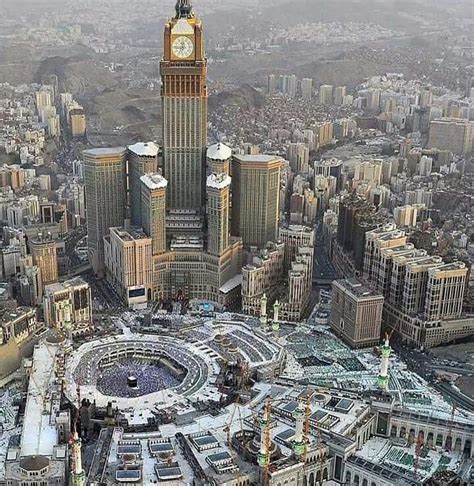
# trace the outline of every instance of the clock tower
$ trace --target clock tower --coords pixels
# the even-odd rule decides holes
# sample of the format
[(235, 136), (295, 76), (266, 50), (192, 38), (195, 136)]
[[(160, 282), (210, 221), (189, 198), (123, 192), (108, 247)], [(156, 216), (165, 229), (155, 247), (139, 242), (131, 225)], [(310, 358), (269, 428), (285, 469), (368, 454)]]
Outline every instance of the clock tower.
[(207, 142), (207, 60), (204, 53), (204, 45), (201, 21), (194, 14), (190, 0), (177, 0), (175, 16), (166, 23), (164, 34), (164, 55), (159, 67), (162, 80), (162, 105), (163, 159), (164, 176), (168, 180), (167, 205), (170, 211), (186, 214), (193, 213), (197, 215), (201, 213), (204, 203), (205, 158)]

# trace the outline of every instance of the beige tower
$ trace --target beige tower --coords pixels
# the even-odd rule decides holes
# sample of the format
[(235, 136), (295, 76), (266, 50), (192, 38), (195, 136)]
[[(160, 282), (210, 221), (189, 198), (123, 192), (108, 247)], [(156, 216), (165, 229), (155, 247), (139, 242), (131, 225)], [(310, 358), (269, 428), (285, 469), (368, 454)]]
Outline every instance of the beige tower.
[(219, 174), (211, 174), (207, 179), (207, 205), (208, 227), (208, 251), (211, 255), (220, 256), (226, 251), (229, 246), (229, 220), (230, 190), (231, 178), (224, 172)]
[(78, 106), (74, 108), (69, 112), (69, 118), (71, 134), (72, 138), (79, 138), (84, 136), (86, 132), (86, 119), (84, 111), (82, 107)]
[(332, 284), (332, 300), (330, 324), (334, 332), (338, 335), (352, 347), (359, 348), (368, 347), (378, 344), (380, 339), (382, 314), (384, 301), (383, 296), (374, 292), (359, 281), (355, 279), (349, 279), (345, 280), (335, 280)]
[(320, 104), (328, 105), (332, 104), (333, 98), (333, 85), (322, 85), (320, 86), (319, 95), (319, 100)]
[(202, 25), (200, 20), (195, 17), (189, 0), (178, 0), (176, 7), (176, 15), (166, 23), (164, 35), (164, 55), (159, 67), (162, 79), (162, 93), (163, 161), (164, 175), (169, 182), (167, 196), (169, 210), (200, 211), (204, 204), (205, 163), (207, 139), (207, 61), (205, 57)]
[(233, 194), (232, 221), (232, 233), (242, 238), (245, 247), (253, 246), (262, 247), (269, 241), (274, 241), (277, 236), (279, 216), (279, 196), (282, 164), (283, 160), (277, 157), (262, 155), (236, 155), (233, 159), (232, 167), (233, 181), (232, 190)]
[(88, 250), (90, 262), (95, 273), (104, 276), (104, 248), (103, 239), (109, 232), (109, 228), (123, 225), (126, 206), (126, 162), (127, 150), (123, 147), (115, 148), (102, 148), (83, 151), (84, 162), (85, 196), (87, 211)]
[(217, 174), (222, 173), (230, 175), (230, 165), (232, 156), (232, 152), (231, 148), (221, 143), (217, 143), (209, 147), (207, 151), (207, 164), (209, 169), (211, 173), (215, 173)]
[(128, 147), (128, 159), (129, 189), (130, 218), (132, 224), (138, 226), (142, 225), (141, 190), (141, 183), (140, 178), (147, 173), (155, 173), (158, 169), (158, 160), (159, 148), (154, 142), (147, 143), (137, 143)]
[(51, 235), (44, 235), (40, 233), (36, 238), (30, 241), (30, 250), (33, 260), (33, 264), (39, 268), (40, 272), (42, 287), (46, 285), (54, 283), (58, 281), (58, 267), (56, 247), (56, 242), (51, 237)]
[(158, 255), (166, 252), (166, 200), (167, 180), (159, 174), (144, 174), (140, 179), (141, 183), (141, 198), (142, 226), (144, 231), (152, 240), (152, 251), (153, 255)]
[(110, 234), (104, 238), (105, 265), (107, 270), (107, 279), (129, 307), (140, 307), (146, 305), (147, 301), (151, 299), (151, 290), (153, 282), (152, 240), (140, 229), (132, 228), (128, 229), (120, 228), (110, 228)]
[(434, 268), (429, 269), (424, 313), (427, 319), (431, 320), (442, 319), (455, 319), (460, 317), (462, 313), (464, 294), (468, 276), (468, 270), (463, 262), (453, 262)]

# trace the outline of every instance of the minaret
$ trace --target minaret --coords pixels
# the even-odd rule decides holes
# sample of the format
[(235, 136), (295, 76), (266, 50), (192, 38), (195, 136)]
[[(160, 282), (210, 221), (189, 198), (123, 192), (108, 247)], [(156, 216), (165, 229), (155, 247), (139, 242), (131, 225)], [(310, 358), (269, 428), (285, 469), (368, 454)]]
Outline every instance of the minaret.
[(65, 334), (68, 340), (72, 341), (72, 325), (71, 310), (71, 306), (69, 302), (64, 305), (63, 311), (64, 313), (64, 328)]
[(265, 405), (262, 419), (260, 422), (261, 429), (260, 446), (260, 450), (258, 456), (258, 463), (260, 467), (265, 468), (268, 464), (270, 459), (269, 446), (269, 440), (270, 415), (270, 404), (267, 402)]
[(86, 482), (85, 472), (84, 471), (82, 465), (81, 440), (76, 430), (74, 434), (70, 441), (72, 462), (72, 470), (71, 474), (72, 486), (85, 486)]
[(297, 457), (301, 457), (304, 453), (306, 448), (303, 434), (304, 428), (305, 411), (302, 406), (301, 402), (299, 402), (298, 407), (294, 410), (293, 414), (296, 424), (295, 431), (295, 435), (293, 441), (293, 449), (294, 453)]
[(281, 305), (278, 300), (276, 300), (273, 306), (273, 315), (272, 330), (276, 333), (280, 332), (279, 331), (280, 325), (279, 317), (279, 313)]
[(261, 303), (260, 310), (260, 320), (262, 328), (265, 332), (266, 328), (267, 322), (267, 298), (265, 293), (264, 293), (260, 300), (260, 305)]
[(388, 381), (389, 359), (391, 354), (392, 349), (389, 344), (389, 335), (386, 333), (385, 341), (381, 348), (381, 355), (382, 355), (380, 371), (377, 382), (378, 386), (385, 391), (387, 389)]

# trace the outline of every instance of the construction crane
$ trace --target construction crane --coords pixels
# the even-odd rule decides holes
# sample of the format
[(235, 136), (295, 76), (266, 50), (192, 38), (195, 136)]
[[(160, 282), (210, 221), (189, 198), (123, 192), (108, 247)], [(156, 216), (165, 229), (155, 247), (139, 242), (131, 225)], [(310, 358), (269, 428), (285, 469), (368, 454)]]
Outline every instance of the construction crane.
[[(310, 418), (311, 414), (310, 401), (309, 399), (306, 400), (305, 415), (304, 434), (305, 446), (305, 450), (302, 461), (306, 462), (307, 455), (310, 441), (310, 435), (311, 429)], [(323, 448), (321, 431), (319, 425), (318, 419), (315, 417), (315, 424), (314, 428), (316, 432), (317, 440), (317, 446), (318, 450)], [(319, 454), (321, 463), (325, 462), (324, 461), (322, 454)]]
[(414, 465), (413, 463), (414, 469), (414, 476), (415, 480), (418, 480), (418, 476), (419, 462), (420, 456), (424, 442), (424, 437), (420, 431), (418, 435), (418, 436), (415, 447), (415, 452)]
[(452, 406), (451, 416), (450, 418), (447, 437), (446, 436), (445, 448), (447, 452), (451, 452), (452, 450), (453, 444), (453, 436), (452, 432), (454, 423), (454, 419), (455, 415), (456, 407), (455, 403), (453, 401)]

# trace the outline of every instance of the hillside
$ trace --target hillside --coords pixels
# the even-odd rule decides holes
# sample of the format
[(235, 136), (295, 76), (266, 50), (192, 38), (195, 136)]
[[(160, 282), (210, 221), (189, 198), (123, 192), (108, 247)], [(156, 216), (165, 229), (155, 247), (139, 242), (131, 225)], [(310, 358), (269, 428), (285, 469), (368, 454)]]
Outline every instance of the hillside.
[(211, 96), (209, 99), (209, 110), (211, 111), (220, 107), (230, 105), (237, 105), (243, 109), (247, 110), (251, 108), (255, 108), (259, 109), (263, 107), (266, 101), (265, 97), (260, 93), (249, 85), (246, 84), (232, 91), (225, 91), (216, 95)]

